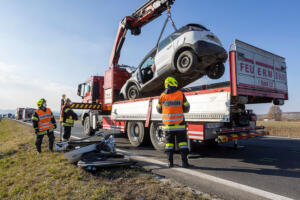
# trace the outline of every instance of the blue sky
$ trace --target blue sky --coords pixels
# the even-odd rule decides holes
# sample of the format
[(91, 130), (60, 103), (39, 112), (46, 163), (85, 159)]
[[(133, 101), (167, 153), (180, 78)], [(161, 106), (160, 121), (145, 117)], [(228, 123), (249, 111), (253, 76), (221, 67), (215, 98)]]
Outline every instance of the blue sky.
[[(130, 14), (145, 1), (139, 0), (116, 0), (112, 1), (98, 0), (81, 1), (77, 0), (43, 0), (39, 1), (33, 0), (0, 0), (0, 91), (1, 95), (0, 102), (0, 109), (13, 109), (18, 106), (35, 106), (35, 102), (42, 97), (48, 99), (48, 105), (57, 111), (61, 94), (65, 93), (75, 101), (81, 100), (76, 95), (76, 86), (91, 75), (102, 75), (108, 66), (111, 51), (120, 20), (125, 16)], [(190, 0), (176, 0), (172, 8), (172, 12), (175, 23), (179, 27), (191, 22), (205, 25), (219, 37), (227, 50), (236, 38), (282, 56), (286, 58), (288, 70), (289, 101), (282, 107), (282, 111), (300, 111), (300, 95), (298, 91), (299, 75), (298, 63), (300, 40), (300, 11), (300, 1), (294, 0), (285, 1), (257, 0), (212, 0), (208, 1)], [(121, 55), (120, 63), (135, 66), (139, 63), (149, 50), (153, 48), (156, 42), (165, 18), (164, 15), (142, 29), (142, 34), (138, 37), (128, 34)], [(271, 104), (263, 104), (255, 107), (257, 113), (266, 113)], [(229, 79), (227, 68), (226, 73), (220, 81)], [(166, 35), (172, 31), (170, 24), (167, 29)]]

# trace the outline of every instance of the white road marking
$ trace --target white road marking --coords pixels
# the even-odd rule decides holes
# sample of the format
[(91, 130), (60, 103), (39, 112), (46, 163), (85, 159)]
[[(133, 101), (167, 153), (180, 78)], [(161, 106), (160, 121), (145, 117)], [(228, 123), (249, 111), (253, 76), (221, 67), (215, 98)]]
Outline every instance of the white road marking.
[[(266, 198), (274, 200), (292, 200), (294, 199), (290, 198), (273, 193), (269, 192), (256, 188), (238, 183), (224, 179), (213, 176), (203, 173), (189, 169), (179, 167), (175, 167), (170, 170), (173, 170), (184, 173), (204, 179), (221, 184), (240, 190), (260, 196)], [(143, 156), (137, 155), (133, 153), (119, 149), (116, 150), (118, 151), (128, 155), (129, 156), (133, 159), (156, 164), (161, 165), (167, 167), (167, 163), (154, 159), (145, 157)], [(77, 139), (81, 139), (80, 137), (72, 136), (70, 137)], [(22, 122), (20, 122), (28, 125), (32, 125), (30, 123)], [(60, 132), (58, 131), (54, 131), (55, 133), (60, 134)]]

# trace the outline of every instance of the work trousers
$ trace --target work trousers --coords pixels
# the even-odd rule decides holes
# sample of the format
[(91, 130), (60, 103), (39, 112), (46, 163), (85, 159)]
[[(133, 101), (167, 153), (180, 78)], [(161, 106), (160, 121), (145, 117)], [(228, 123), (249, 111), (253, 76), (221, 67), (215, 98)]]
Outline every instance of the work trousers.
[[(37, 133), (36, 138), (36, 143), (35, 141), (36, 148), (38, 152), (41, 152), (41, 147), (44, 135), (38, 135)], [(49, 150), (52, 151), (53, 151), (53, 146), (55, 138), (53, 131), (52, 131), (47, 134), (49, 141)]]
[(69, 126), (64, 126), (64, 130), (63, 139), (68, 140), (69, 140), (69, 139), (71, 135), (71, 128), (73, 127)]
[(186, 130), (182, 131), (165, 131), (166, 139), (167, 142), (166, 145), (165, 151), (168, 156), (169, 163), (172, 163), (173, 165), (173, 155), (175, 144), (175, 139), (176, 137), (176, 141), (180, 150), (181, 155), (182, 159), (182, 162), (187, 164), (187, 156), (189, 152), (188, 146), (187, 143), (187, 137)]
[(173, 151), (174, 149), (175, 142), (175, 138), (180, 150), (183, 149), (188, 149), (187, 142), (187, 138), (186, 131), (165, 131), (167, 145), (166, 143), (166, 151)]

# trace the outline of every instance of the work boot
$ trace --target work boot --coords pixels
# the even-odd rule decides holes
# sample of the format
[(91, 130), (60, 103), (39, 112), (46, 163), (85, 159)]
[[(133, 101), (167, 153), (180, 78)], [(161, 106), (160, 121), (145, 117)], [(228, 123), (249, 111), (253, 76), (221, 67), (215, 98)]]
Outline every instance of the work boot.
[(187, 156), (188, 154), (188, 149), (182, 149), (181, 151), (182, 165), (183, 168), (189, 168), (190, 166), (188, 162)]
[(173, 161), (173, 152), (171, 151), (169, 151), (167, 152), (168, 156), (168, 167), (171, 168), (174, 166)]

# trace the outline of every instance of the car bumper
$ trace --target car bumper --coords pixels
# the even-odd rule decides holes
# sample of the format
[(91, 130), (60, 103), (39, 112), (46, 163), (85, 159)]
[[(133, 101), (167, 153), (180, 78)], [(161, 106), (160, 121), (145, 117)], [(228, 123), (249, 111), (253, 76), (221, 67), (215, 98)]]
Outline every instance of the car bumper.
[(192, 45), (197, 55), (200, 59), (207, 59), (207, 62), (222, 62), (224, 63), (227, 59), (228, 55), (225, 49), (221, 46), (205, 41), (199, 41)]

